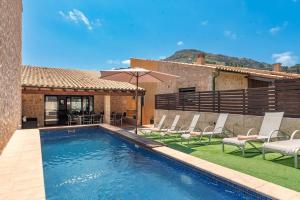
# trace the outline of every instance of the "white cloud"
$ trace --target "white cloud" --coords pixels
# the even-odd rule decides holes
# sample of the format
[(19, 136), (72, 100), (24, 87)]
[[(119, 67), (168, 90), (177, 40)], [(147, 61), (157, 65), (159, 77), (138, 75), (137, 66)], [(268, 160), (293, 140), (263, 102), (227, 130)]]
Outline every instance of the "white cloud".
[(272, 35), (274, 35), (281, 31), (281, 27), (277, 26), (276, 27), (272, 27), (269, 31)]
[(130, 65), (130, 60), (129, 59), (127, 60), (123, 60), (121, 63), (125, 65)]
[(67, 13), (62, 12), (64, 11), (59, 11), (59, 14), (65, 19), (71, 22), (76, 23), (81, 23), (85, 25), (88, 30), (92, 30), (93, 28), (93, 26), (101, 26), (102, 24), (100, 20), (101, 19), (97, 19), (93, 22), (91, 22), (85, 14), (81, 11), (77, 9), (74, 9), (70, 11)]
[(289, 52), (290, 51), (286, 52), (273, 54), (272, 55), (273, 60), (278, 63), (282, 63), (282, 65), (287, 66), (291, 66), (296, 64), (298, 59), (299, 58), (292, 53), (294, 52)]
[(224, 31), (224, 36), (225, 36), (233, 40), (237, 39), (237, 37), (236, 33), (235, 33), (231, 31), (228, 30)]
[(120, 61), (118, 60), (114, 60), (110, 59), (106, 61), (107, 64), (112, 65), (119, 65), (120, 63)]
[(282, 29), (286, 28), (288, 25), (288, 21), (284, 21), (282, 25), (273, 27), (269, 29), (270, 34), (275, 35), (281, 31), (282, 31)]
[(183, 41), (178, 41), (177, 44), (177, 46), (181, 46), (185, 44), (184, 43)]
[(161, 60), (168, 58), (165, 56), (160, 56), (158, 58)]
[(208, 21), (206, 20), (204, 21), (203, 22), (202, 20), (201, 25), (204, 26), (208, 25)]

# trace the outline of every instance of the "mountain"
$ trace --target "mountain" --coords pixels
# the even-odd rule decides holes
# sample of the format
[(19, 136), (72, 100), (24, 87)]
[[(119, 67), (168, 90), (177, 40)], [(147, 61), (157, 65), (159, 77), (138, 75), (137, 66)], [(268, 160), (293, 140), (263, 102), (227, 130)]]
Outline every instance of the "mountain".
[[(205, 53), (205, 57), (206, 63), (215, 64), (221, 64), (227, 66), (234, 66), (252, 68), (263, 69), (268, 70), (272, 70), (272, 65), (264, 62), (260, 62), (252, 59), (246, 58), (242, 58), (227, 56), (226, 55), (209, 53), (200, 50), (192, 49), (184, 49), (174, 53), (174, 54), (169, 57), (163, 60), (169, 61), (180, 62), (188, 63), (192, 63), (196, 61), (196, 58), (199, 53)], [(300, 71), (300, 64), (290, 67), (282, 67), (282, 70), (285, 71), (293, 73), (299, 73)]]

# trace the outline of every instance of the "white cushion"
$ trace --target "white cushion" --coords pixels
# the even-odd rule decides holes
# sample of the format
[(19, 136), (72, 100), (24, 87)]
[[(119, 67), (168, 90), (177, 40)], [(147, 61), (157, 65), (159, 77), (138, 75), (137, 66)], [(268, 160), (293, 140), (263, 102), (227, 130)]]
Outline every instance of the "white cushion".
[(182, 133), (181, 138), (186, 139), (188, 139), (192, 136), (189, 134), (183, 134)]
[(223, 141), (224, 144), (230, 144), (240, 146), (245, 146), (245, 145), (247, 141), (248, 140), (238, 140), (238, 138), (236, 137), (232, 137), (234, 138), (224, 138)]
[(263, 144), (263, 148), (269, 151), (273, 151), (280, 152), (287, 154), (292, 155), (296, 154), (299, 150), (300, 148), (300, 139), (295, 139), (293, 140), (289, 140), (281, 141), (266, 143)]
[(203, 137), (204, 136), (211, 135), (215, 134), (212, 132), (202, 132)]

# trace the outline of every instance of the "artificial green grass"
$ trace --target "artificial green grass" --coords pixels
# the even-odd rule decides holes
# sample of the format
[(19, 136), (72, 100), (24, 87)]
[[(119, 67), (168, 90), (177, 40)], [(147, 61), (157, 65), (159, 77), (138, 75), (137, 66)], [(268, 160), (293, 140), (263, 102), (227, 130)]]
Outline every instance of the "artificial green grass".
[[(162, 142), (169, 147), (217, 164), (221, 165), (252, 176), (277, 184), (300, 192), (300, 169), (296, 169), (292, 166), (294, 165), (293, 158), (289, 156), (283, 156), (277, 153), (270, 153), (266, 154), (266, 160), (263, 160), (261, 153), (254, 149), (249, 145), (247, 150), (245, 152), (245, 157), (242, 157), (242, 154), (237, 147), (226, 145), (225, 148), (225, 153), (222, 152), (221, 139), (213, 138), (211, 144), (208, 144), (208, 139), (204, 140), (200, 143), (197, 139), (190, 140), (189, 145), (186, 141), (181, 144), (181, 140), (179, 136), (166, 136), (161, 139), (160, 135), (155, 134), (153, 135), (145, 135), (147, 138), (161, 142)], [(258, 142), (256, 145), (261, 146)]]

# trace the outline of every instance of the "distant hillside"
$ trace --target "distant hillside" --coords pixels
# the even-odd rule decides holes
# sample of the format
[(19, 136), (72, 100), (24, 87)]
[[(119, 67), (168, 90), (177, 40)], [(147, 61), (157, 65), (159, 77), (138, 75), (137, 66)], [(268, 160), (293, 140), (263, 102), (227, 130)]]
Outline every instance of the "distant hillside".
[[(197, 61), (196, 60), (196, 58), (199, 53), (205, 53), (206, 57), (205, 58), (206, 62), (212, 64), (220, 64), (228, 66), (235, 66), (253, 68), (269, 70), (272, 70), (272, 65), (267, 63), (256, 61), (252, 59), (246, 58), (242, 58), (227, 56), (225, 55), (208, 53), (203, 51), (192, 49), (186, 49), (175, 52), (173, 55), (163, 60), (170, 61), (190, 63)], [(294, 73), (299, 73), (300, 71), (300, 64), (296, 65), (288, 68), (289, 67), (283, 67), (283, 71), (286, 71)]]

